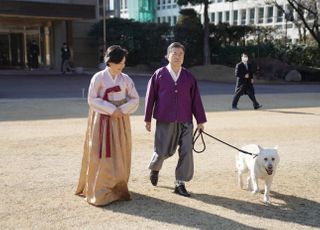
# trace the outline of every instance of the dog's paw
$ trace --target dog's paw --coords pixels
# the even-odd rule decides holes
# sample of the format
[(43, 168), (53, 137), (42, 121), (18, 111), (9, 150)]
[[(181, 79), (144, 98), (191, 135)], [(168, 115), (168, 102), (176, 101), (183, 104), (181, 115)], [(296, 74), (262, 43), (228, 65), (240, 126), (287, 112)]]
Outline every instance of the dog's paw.
[(264, 195), (263, 198), (264, 203), (266, 203), (270, 204), (270, 202), (271, 204), (270, 199), (268, 195)]
[(256, 194), (260, 191), (257, 189), (256, 189), (252, 191), (252, 194)]
[(271, 204), (271, 202), (269, 198), (270, 197), (264, 196), (264, 203), (267, 204)]

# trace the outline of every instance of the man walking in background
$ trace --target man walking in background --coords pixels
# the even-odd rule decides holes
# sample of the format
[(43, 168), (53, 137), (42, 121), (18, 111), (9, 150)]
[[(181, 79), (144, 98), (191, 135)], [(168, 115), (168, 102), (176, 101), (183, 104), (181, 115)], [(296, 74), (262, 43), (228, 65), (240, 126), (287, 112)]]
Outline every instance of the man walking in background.
[(235, 70), (236, 82), (235, 93), (232, 104), (232, 109), (238, 109), (237, 105), (240, 97), (245, 94), (247, 94), (253, 103), (253, 105), (254, 109), (258, 109), (262, 107), (257, 101), (255, 97), (255, 94), (253, 84), (253, 74), (252, 67), (250, 63), (248, 63), (248, 55), (244, 52), (241, 56), (241, 62), (236, 65)]

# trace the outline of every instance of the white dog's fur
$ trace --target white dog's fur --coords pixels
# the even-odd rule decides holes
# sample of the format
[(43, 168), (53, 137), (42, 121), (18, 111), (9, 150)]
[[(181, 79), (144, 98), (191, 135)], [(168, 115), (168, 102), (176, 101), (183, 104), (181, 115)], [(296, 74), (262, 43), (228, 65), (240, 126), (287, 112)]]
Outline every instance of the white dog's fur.
[(247, 179), (247, 189), (251, 190), (253, 194), (259, 191), (258, 183), (258, 179), (261, 179), (265, 181), (264, 202), (270, 203), (269, 194), (272, 181), (278, 164), (280, 160), (277, 149), (279, 147), (271, 148), (267, 148), (265, 149), (259, 146), (254, 144), (250, 144), (243, 147), (241, 149), (250, 153), (257, 154), (255, 158), (253, 155), (251, 155), (239, 152), (236, 159), (236, 165), (238, 172), (238, 183), (241, 188), (243, 188), (242, 175), (249, 171), (249, 175)]

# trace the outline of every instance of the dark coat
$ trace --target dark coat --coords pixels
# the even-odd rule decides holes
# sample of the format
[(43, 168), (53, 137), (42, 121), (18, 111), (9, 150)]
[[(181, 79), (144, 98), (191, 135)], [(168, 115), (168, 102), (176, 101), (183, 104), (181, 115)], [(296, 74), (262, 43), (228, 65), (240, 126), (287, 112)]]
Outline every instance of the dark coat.
[(70, 50), (67, 46), (67, 48), (62, 47), (61, 50), (61, 55), (62, 59), (67, 60), (69, 59), (71, 55)]
[[(251, 81), (252, 78), (253, 80), (253, 75), (252, 66), (249, 62), (247, 65), (248, 65), (248, 70), (246, 67), (244, 63), (242, 62), (241, 62), (237, 64), (235, 68), (235, 75), (237, 79), (236, 82), (235, 92), (242, 92), (242, 94), (248, 94), (248, 91), (251, 91), (254, 95), (254, 90), (253, 85)], [(247, 74), (249, 74), (249, 78), (245, 78), (246, 73)]]

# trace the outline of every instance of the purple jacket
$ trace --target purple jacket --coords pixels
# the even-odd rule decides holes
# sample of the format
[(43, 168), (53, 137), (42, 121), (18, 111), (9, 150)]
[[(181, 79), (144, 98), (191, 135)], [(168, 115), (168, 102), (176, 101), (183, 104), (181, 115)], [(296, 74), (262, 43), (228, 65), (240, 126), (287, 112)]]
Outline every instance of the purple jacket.
[(206, 117), (202, 103), (196, 80), (191, 73), (184, 68), (182, 68), (180, 75), (177, 81), (175, 83), (166, 67), (161, 68), (156, 70), (149, 81), (145, 100), (145, 122), (150, 122), (153, 113), (153, 118), (163, 122), (192, 122), (192, 116), (193, 114), (198, 124), (206, 122)]

